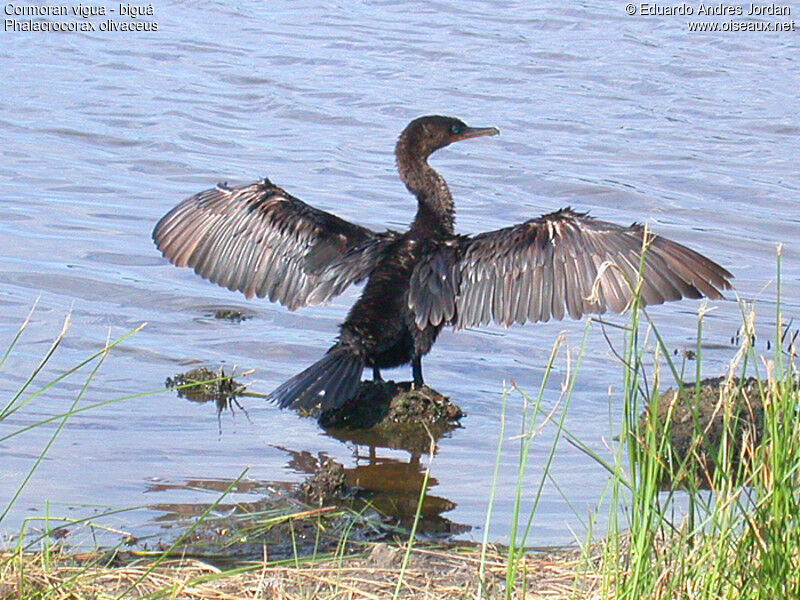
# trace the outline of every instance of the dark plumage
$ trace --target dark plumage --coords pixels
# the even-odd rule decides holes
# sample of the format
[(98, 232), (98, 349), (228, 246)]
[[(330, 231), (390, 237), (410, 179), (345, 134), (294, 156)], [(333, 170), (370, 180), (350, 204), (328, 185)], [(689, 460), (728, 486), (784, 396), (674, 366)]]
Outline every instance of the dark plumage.
[(444, 179), (426, 162), (431, 153), (455, 141), (500, 133), (494, 128), (470, 128), (458, 119), (431, 115), (412, 121), (401, 134), (395, 150), (400, 177), (418, 201), (418, 211), (409, 231), (377, 233), (310, 206), (266, 180), (247, 186), (230, 187), (221, 185), (188, 198), (163, 217), (155, 227), (152, 238), (165, 257), (178, 266), (190, 266), (203, 277), (234, 290), (280, 302), (292, 310), (305, 305), (321, 303), (342, 292), (349, 285), (367, 279), (363, 292), (340, 327), (339, 339), (322, 359), (276, 389), (270, 396), (283, 407), (335, 409), (353, 397), (365, 366), (372, 367), (375, 379), (380, 379), (379, 369), (411, 363), (415, 385), (422, 385), (421, 358), (430, 350), (444, 324), (459, 328), (495, 322), (505, 325), (626, 310), (639, 276), (643, 245), (647, 246), (642, 267), (641, 299), (646, 306), (684, 298), (722, 298), (721, 290), (729, 289), (732, 275), (720, 265), (677, 243), (648, 233), (639, 224), (625, 227), (597, 220), (568, 208), (510, 227), (473, 236), (455, 235), (453, 200)]

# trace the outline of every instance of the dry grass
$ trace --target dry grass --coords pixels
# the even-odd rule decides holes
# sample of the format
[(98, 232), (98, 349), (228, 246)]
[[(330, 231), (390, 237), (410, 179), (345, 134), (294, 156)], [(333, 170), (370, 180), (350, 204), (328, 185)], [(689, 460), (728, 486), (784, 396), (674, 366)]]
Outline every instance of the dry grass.
[[(34, 598), (61, 600), (150, 597), (195, 600), (283, 599), (292, 600), (376, 599), (393, 598), (397, 584), (404, 548), (380, 543), (361, 556), (288, 566), (257, 562), (240, 563), (235, 567), (222, 570), (202, 560), (188, 559), (164, 561), (153, 568), (153, 558), (137, 558), (118, 566), (101, 566), (96, 555), (0, 555), (0, 595), (1, 599)], [(398, 594), (399, 598), (474, 599), (479, 593), (478, 567), (480, 562), (479, 548), (414, 548)], [(537, 599), (570, 598), (591, 596), (592, 578), (578, 577), (585, 562), (576, 551), (550, 554), (537, 553), (526, 555), (521, 562), (513, 596), (518, 598)], [(501, 553), (489, 552), (486, 563), (486, 586), (483, 599), (502, 598), (507, 564)], [(580, 594), (575, 591), (576, 581), (580, 581)]]

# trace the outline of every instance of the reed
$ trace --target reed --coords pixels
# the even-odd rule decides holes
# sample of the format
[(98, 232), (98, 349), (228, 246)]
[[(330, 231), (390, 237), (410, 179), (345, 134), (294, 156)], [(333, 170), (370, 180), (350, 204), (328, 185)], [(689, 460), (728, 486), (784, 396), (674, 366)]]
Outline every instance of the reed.
[[(397, 532), (389, 547), (397, 558), (392, 567), (377, 566), (371, 558), (375, 545), (351, 539), (354, 526), (367, 517), (339, 507), (267, 512), (240, 516), (241, 526), (221, 545), (221, 549), (282, 525), (294, 537), (296, 523), (313, 522), (317, 528), (311, 553), (297, 545), (289, 558), (244, 561), (223, 568), (182, 554), (185, 539), (203, 524), (236, 482), (166, 550), (154, 553), (128, 552), (136, 560), (112, 567), (106, 551), (80, 562), (56, 542), (62, 529), (80, 524), (101, 528), (100, 518), (61, 520), (46, 507), (44, 515), (26, 519), (13, 548), (0, 555), (0, 598), (9, 588), (17, 598), (107, 597), (111, 598), (280, 597), (326, 600), (337, 598), (477, 598), (481, 600), (547, 598), (747, 600), (800, 597), (800, 401), (796, 352), (780, 311), (781, 261), (779, 248), (774, 338), (771, 356), (759, 356), (754, 345), (756, 309), (741, 302), (741, 345), (730, 363), (715, 400), (715, 417), (722, 428), (712, 445), (709, 424), (701, 410), (704, 323), (709, 310), (704, 303), (698, 313), (693, 386), (684, 384), (689, 362), (673, 358), (647, 310), (634, 298), (620, 355), (622, 416), (609, 418), (616, 441), (609, 456), (602, 456), (573, 434), (564, 424), (592, 322), (587, 324), (580, 347), (571, 350), (559, 335), (548, 358), (539, 392), (531, 397), (511, 385), (503, 390), (495, 463), (491, 475), (482, 544), (439, 547), (416, 538), (431, 469), (428, 463), (411, 531)], [(600, 508), (585, 522), (587, 535), (576, 551), (547, 555), (529, 552), (531, 528), (546, 482), (556, 483), (551, 463), (561, 440), (574, 444), (595, 460), (599, 475), (609, 478)], [(146, 394), (136, 394), (90, 405), (82, 402), (86, 390), (111, 350), (139, 328), (113, 341), (53, 381), (37, 384), (39, 375), (66, 333), (68, 323), (21, 389), (0, 409), (0, 421), (31, 403), (65, 377), (81, 371), (85, 382), (68, 411), (0, 437), (0, 443), (37, 427), (49, 425), (54, 431), (3, 509), (1, 523), (72, 415)], [(499, 519), (494, 509), (500, 481), (511, 477), (515, 484), (508, 546), (491, 545), (490, 525)], [(532, 443), (546, 430), (552, 440), (533, 489), (526, 478), (530, 465)], [(672, 438), (680, 403), (688, 407), (692, 433), (687, 448), (677, 449)], [(741, 415), (733, 409), (746, 396), (764, 415), (759, 433), (742, 427)], [(566, 367), (558, 397), (550, 400), (545, 393), (557, 365)], [(504, 473), (501, 456), (510, 443), (518, 447), (515, 469)], [(339, 538), (332, 551), (319, 551), (320, 540), (335, 531)], [(667, 386), (678, 390), (663, 410), (656, 410)], [(519, 424), (510, 422), (508, 408), (516, 401), (522, 407)], [(25, 330), (26, 320), (0, 360), (0, 369)], [(607, 530), (598, 532), (596, 524), (607, 509)], [(38, 534), (27, 531), (31, 522), (44, 527)], [(569, 502), (568, 491), (558, 489)]]
[[(754, 347), (756, 310), (742, 303), (741, 345), (719, 387), (715, 408), (722, 429), (718, 444), (710, 444), (710, 425), (700, 417), (703, 323), (708, 309), (703, 305), (698, 313), (695, 385), (686, 388), (679, 374), (685, 367), (674, 363), (650, 317), (641, 308), (633, 313), (623, 361), (624, 413), (621, 432), (611, 476), (613, 489), (609, 530), (602, 543), (603, 553), (596, 570), (600, 580), (599, 597), (627, 599), (652, 598), (721, 599), (800, 598), (800, 405), (795, 348), (786, 346), (786, 332), (778, 300), (772, 356), (758, 356)], [(673, 407), (682, 401), (690, 407), (693, 430), (688, 452), (678, 452), (671, 442)], [(756, 436), (733, 410), (753, 387), (747, 388), (749, 376), (757, 378), (757, 398), (749, 400), (763, 409), (763, 430)], [(643, 316), (649, 333), (656, 341), (652, 371), (646, 377), (645, 345), (640, 337), (639, 314)], [(668, 383), (679, 390), (663, 418), (658, 417), (658, 390)], [(780, 299), (780, 248), (778, 252), (777, 288)], [(614, 517), (624, 513), (624, 522)]]

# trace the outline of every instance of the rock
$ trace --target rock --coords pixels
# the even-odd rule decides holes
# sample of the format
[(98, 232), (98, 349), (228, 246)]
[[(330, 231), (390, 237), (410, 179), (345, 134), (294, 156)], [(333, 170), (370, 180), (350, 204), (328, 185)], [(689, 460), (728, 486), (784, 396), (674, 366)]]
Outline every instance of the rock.
[(376, 382), (362, 381), (355, 398), (340, 408), (325, 412), (319, 416), (320, 424), (326, 427), (361, 429), (376, 427), (390, 427), (394, 425), (418, 425), (425, 424), (430, 426), (445, 423), (455, 423), (465, 414), (446, 397), (427, 386), (414, 390), (410, 382)]
[(427, 386), (413, 390), (410, 382), (362, 382), (356, 397), (342, 407), (319, 415), (319, 423), (332, 437), (362, 445), (407, 450), (413, 454), (428, 453), (432, 436), (436, 440), (446, 433), (458, 427), (460, 419), (466, 415), (446, 397)]
[(390, 546), (382, 542), (374, 545), (369, 554), (369, 562), (372, 567), (380, 569), (392, 569), (398, 567), (402, 561), (402, 553), (399, 548)]
[[(731, 391), (721, 389), (726, 385), (727, 377), (705, 379), (700, 382), (699, 395), (695, 391), (695, 383), (685, 383), (682, 395), (679, 390), (670, 388), (658, 397), (657, 414), (658, 425), (656, 435), (660, 441), (666, 433), (670, 438), (664, 458), (667, 469), (662, 486), (687, 486), (689, 478), (693, 479), (692, 484), (708, 490), (712, 482), (721, 444), (726, 434), (725, 407), (721, 405), (721, 397), (726, 399), (732, 404), (727, 408), (730, 412), (727, 435), (731, 465), (735, 472), (744, 460), (751, 460), (753, 450), (760, 442), (763, 430), (764, 414), (759, 387), (769, 390), (769, 383), (750, 378), (742, 382), (733, 379)], [(650, 407), (641, 415), (642, 432), (646, 430)]]
[(346, 483), (344, 466), (330, 458), (325, 458), (321, 463), (318, 469), (300, 484), (300, 495), (306, 503), (317, 505), (334, 505), (339, 503), (343, 497), (350, 495), (350, 491)]

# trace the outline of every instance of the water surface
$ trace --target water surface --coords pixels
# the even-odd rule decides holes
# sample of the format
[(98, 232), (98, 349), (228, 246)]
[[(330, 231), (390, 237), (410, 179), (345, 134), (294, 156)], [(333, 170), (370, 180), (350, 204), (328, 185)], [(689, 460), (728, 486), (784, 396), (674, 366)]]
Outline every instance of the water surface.
[[(197, 365), (255, 370), (250, 388), (265, 393), (318, 358), (331, 343), (357, 288), (327, 305), (291, 312), (265, 301), (250, 301), (166, 263), (152, 245), (149, 234), (156, 220), (178, 201), (219, 181), (246, 182), (265, 176), (306, 201), (371, 228), (404, 228), (416, 208), (394, 172), (392, 149), (396, 136), (409, 120), (424, 113), (450, 113), (478, 126), (499, 126), (502, 135), (450, 146), (431, 161), (449, 182), (457, 202), (459, 232), (470, 233), (502, 227), (568, 205), (614, 222), (648, 221), (656, 231), (689, 245), (728, 267), (736, 275), (736, 294), (714, 305), (705, 322), (704, 375), (721, 375), (736, 349), (729, 342), (741, 322), (735, 296), (756, 301), (764, 337), (775, 323), (775, 244), (784, 242), (783, 309), (788, 316), (800, 316), (800, 261), (798, 40), (796, 32), (690, 34), (679, 18), (629, 18), (620, 6), (603, 2), (441, 2), (288, 3), (158, 2), (156, 33), (2, 33), (0, 115), (0, 341), (8, 342), (36, 299), (40, 301), (29, 329), (3, 369), (2, 397), (11, 396), (41, 359), (68, 312), (73, 316), (69, 335), (38, 381), (44, 382), (102, 347), (107, 338), (148, 323), (107, 359), (83, 401), (88, 403), (161, 388), (166, 377)], [(91, 506), (188, 506), (212, 502), (221, 486), (249, 466), (249, 482), (297, 482), (304, 476), (296, 458), (329, 455), (365, 477), (376, 470), (364, 446), (326, 436), (315, 423), (252, 398), (243, 403), (249, 415), (224, 413), (219, 423), (213, 407), (185, 402), (166, 392), (93, 410), (71, 418), (2, 526), (5, 535), (34, 513), (85, 515)], [(468, 414), (462, 427), (439, 441), (432, 491), (465, 538), (480, 539), (497, 442), (503, 381), (535, 393), (555, 339), (562, 330), (573, 348), (580, 344), (584, 323), (567, 322), (445, 333), (425, 362), (426, 381), (455, 400)], [(599, 503), (607, 478), (600, 466), (564, 441), (558, 447), (528, 543), (562, 544), (583, 533), (588, 514)], [(620, 426), (620, 369), (599, 326), (593, 326), (565, 424), (571, 432), (603, 456)], [(54, 430), (44, 426), (0, 444), (2, 507)], [(85, 380), (73, 377), (41, 396), (0, 425), (1, 435), (66, 410)], [(651, 310), (671, 350), (693, 347), (699, 302), (687, 301)], [(507, 540), (519, 442), (505, 441), (492, 539)], [(424, 465), (403, 450), (376, 449), (382, 465), (374, 480), (413, 479)], [(534, 495), (554, 433), (546, 427), (533, 443), (525, 497)], [(115, 518), (114, 525), (134, 532), (152, 527), (164, 512), (155, 508)], [(562, 358), (547, 388), (546, 406), (556, 403), (568, 363)], [(251, 317), (239, 323), (212, 318), (216, 307), (240, 309)], [(509, 437), (519, 429), (521, 400), (511, 397), (508, 409)], [(607, 329), (611, 343), (621, 346), (621, 332)], [(235, 497), (251, 501), (259, 485)], [(405, 380), (411, 374), (400, 369), (386, 375)]]

